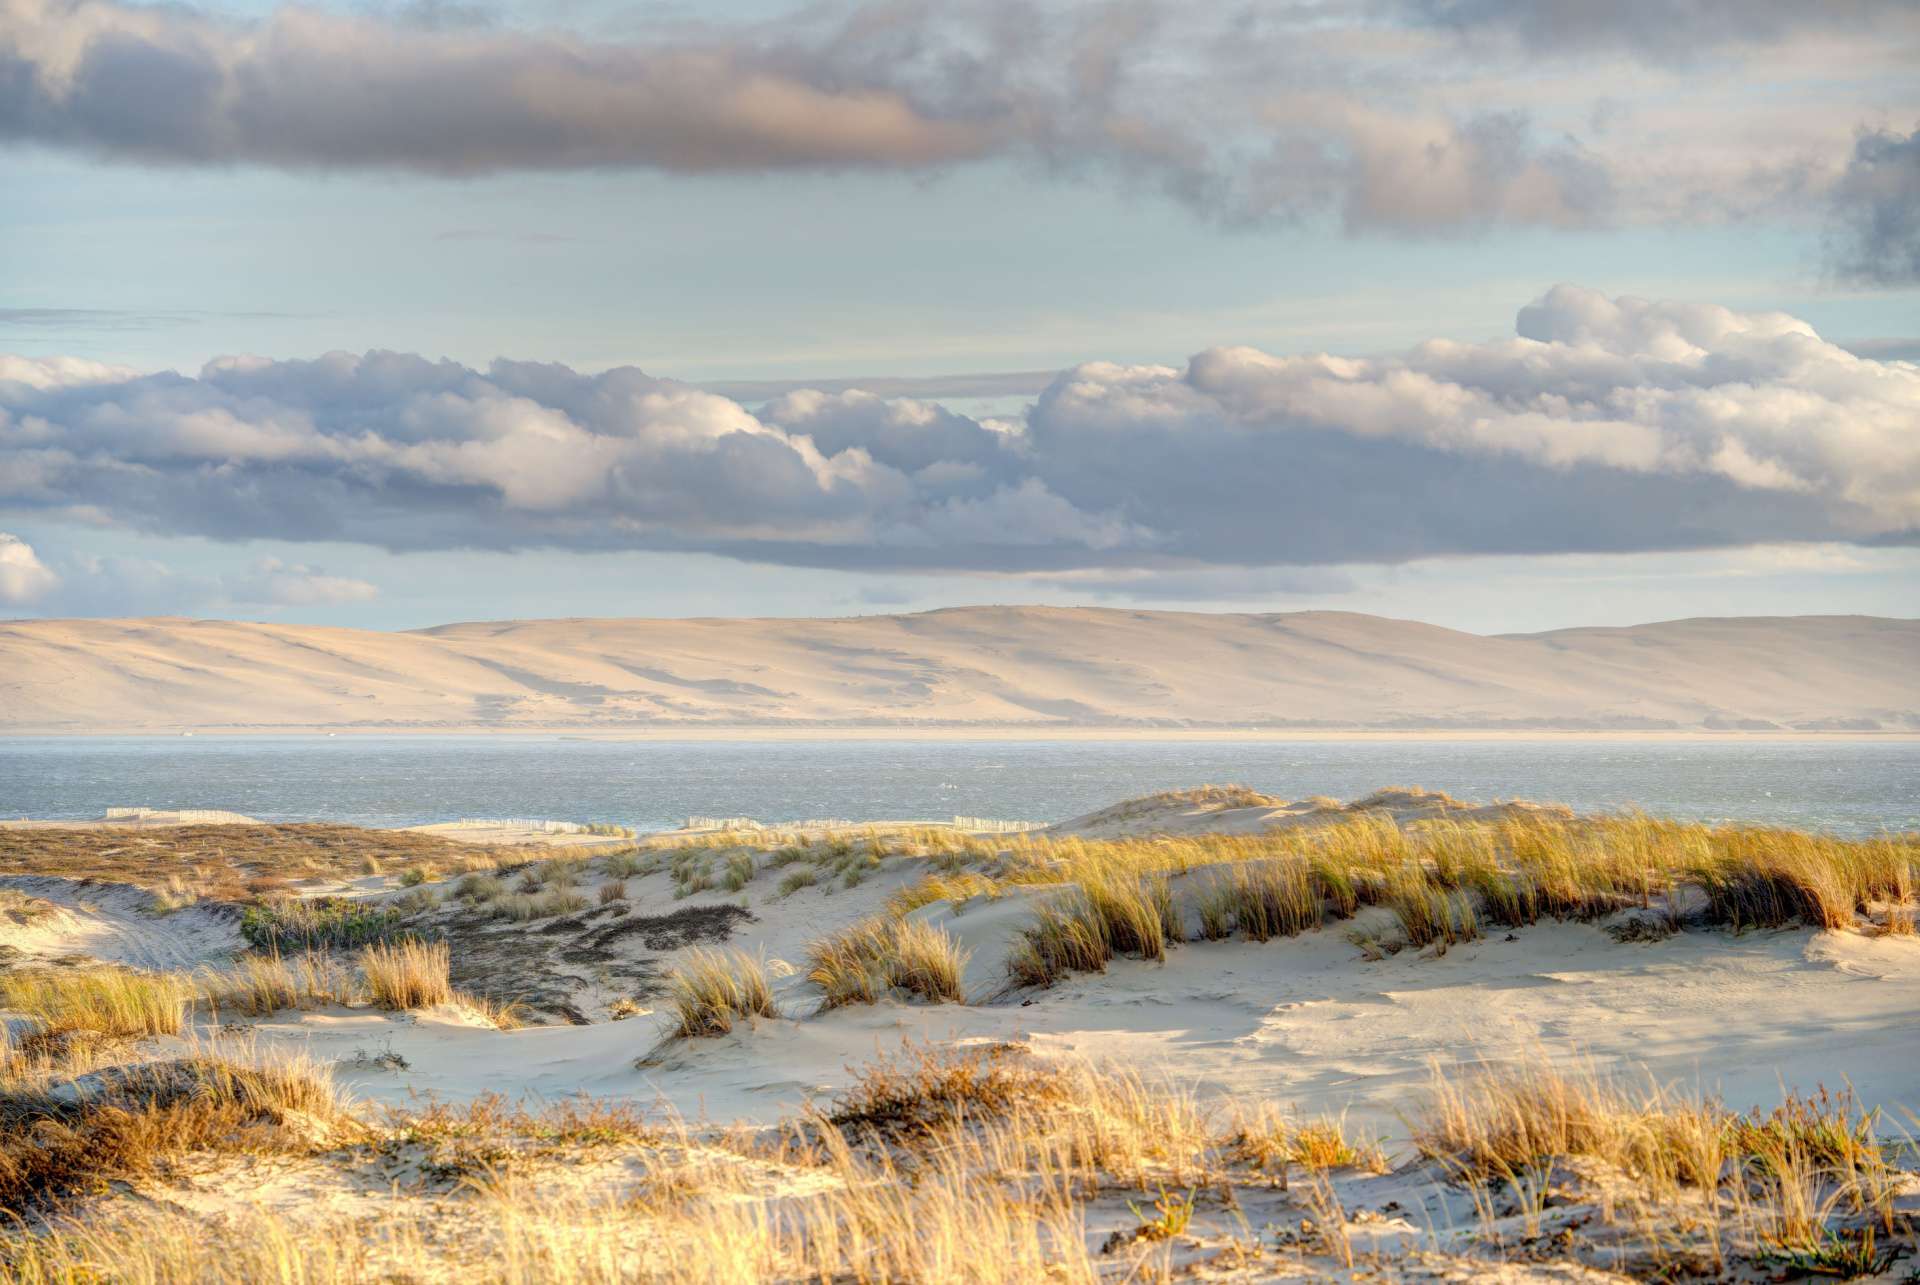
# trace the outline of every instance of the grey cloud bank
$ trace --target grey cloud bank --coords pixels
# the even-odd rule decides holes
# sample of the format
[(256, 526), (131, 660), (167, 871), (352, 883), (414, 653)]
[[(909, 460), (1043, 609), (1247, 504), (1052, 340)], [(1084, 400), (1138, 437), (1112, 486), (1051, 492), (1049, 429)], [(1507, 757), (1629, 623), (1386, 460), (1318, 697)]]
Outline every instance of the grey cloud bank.
[[(1400, 561), (1442, 555), (1644, 551), (1800, 541), (1913, 542), (1920, 527), (1920, 365), (1856, 357), (1787, 315), (1620, 298), (1562, 285), (1519, 312), (1516, 338), (1472, 345), (1437, 338), (1396, 356), (1355, 358), (1210, 348), (1181, 368), (1090, 363), (1060, 374), (1020, 419), (979, 421), (934, 403), (851, 390), (786, 392), (759, 409), (628, 367), (589, 375), (558, 365), (499, 360), (484, 370), (397, 353), (332, 354), (310, 361), (219, 358), (195, 376), (133, 373), (70, 359), (0, 358), (0, 515), (115, 523), (141, 532), (234, 540), (349, 541), (395, 549), (699, 550), (763, 562), (851, 569), (1133, 573), (1134, 588), (1170, 593), (1161, 577), (1218, 569)], [(300, 591), (352, 597), (352, 586), (310, 586)]]
[(1840, 218), (1840, 244), (1835, 264), (1842, 274), (1858, 282), (1920, 285), (1920, 129), (1905, 136), (1879, 131), (1865, 133), (1857, 141), (1851, 163), (1835, 190), (1834, 199)]
[[(729, 27), (684, 23), (626, 43), (494, 25), (410, 24), (361, 13), (288, 6), (253, 22), (189, 6), (138, 6), (102, 0), (0, 0), (0, 137), (144, 163), (402, 171), (454, 177), (503, 171), (649, 168), (685, 174), (855, 168), (932, 171), (992, 158), (1167, 194), (1227, 223), (1332, 217), (1351, 230), (1396, 234), (1729, 218), (1791, 209), (1808, 216), (1831, 191), (1847, 210), (1883, 199), (1850, 142), (1889, 95), (1873, 78), (1920, 41), (1920, 13), (1909, 5), (1861, 0), (1829, 6), (1694, 4), (1654, 0), (1623, 6), (1413, 0), (1260, 10), (1122, 3), (1051, 6), (1008, 0), (957, 6), (903, 3), (817, 9), (774, 22)], [(1834, 92), (1832, 69), (1783, 61), (1678, 76), (1675, 59), (1760, 57), (1803, 33), (1820, 37), (1858, 92)], [(1636, 125), (1630, 103), (1644, 91), (1688, 117), (1686, 129)], [(1571, 84), (1560, 92), (1538, 75), (1540, 58), (1566, 57)], [(1750, 111), (1728, 112), (1724, 93), (1750, 83), (1759, 90)], [(1806, 104), (1791, 91), (1803, 78), (1821, 86)]]

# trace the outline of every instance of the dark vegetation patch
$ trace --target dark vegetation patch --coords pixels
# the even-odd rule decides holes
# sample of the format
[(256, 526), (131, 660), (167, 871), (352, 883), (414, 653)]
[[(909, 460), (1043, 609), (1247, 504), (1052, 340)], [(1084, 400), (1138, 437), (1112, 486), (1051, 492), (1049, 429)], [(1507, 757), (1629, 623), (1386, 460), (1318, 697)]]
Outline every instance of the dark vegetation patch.
[(277, 953), (352, 948), (387, 940), (396, 933), (405, 915), (398, 908), (338, 897), (302, 899), (247, 906), (241, 913), (240, 930), (250, 944), (260, 950)]
[(755, 916), (743, 907), (731, 904), (682, 908), (660, 916), (631, 915), (605, 922), (607, 915), (621, 913), (622, 902), (553, 920), (530, 932), (525, 925), (502, 923), (483, 914), (463, 912), (442, 926), (453, 948), (452, 981), (456, 986), (525, 1005), (530, 1009), (575, 1024), (588, 1020), (574, 1001), (576, 993), (593, 979), (605, 984), (618, 984), (634, 995), (652, 994), (661, 984), (662, 970), (649, 958), (633, 958), (617, 948), (634, 939), (649, 952), (668, 952), (699, 944), (725, 942), (741, 924), (755, 921)]
[(649, 950), (669, 951), (697, 944), (726, 941), (738, 925), (757, 921), (757, 917), (744, 907), (732, 903), (684, 908), (662, 916), (631, 916), (597, 928), (584, 939), (583, 946), (604, 950), (624, 938), (638, 935)]

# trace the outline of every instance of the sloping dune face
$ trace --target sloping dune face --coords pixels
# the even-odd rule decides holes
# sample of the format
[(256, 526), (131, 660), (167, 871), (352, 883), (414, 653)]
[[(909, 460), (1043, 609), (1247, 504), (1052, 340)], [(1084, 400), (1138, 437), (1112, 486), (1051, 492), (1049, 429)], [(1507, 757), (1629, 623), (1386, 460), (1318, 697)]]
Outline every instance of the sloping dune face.
[(1920, 622), (1857, 617), (1701, 619), (1642, 626), (1489, 637), (1352, 613), (1212, 614), (1044, 608), (963, 608), (912, 615), (819, 620), (546, 620), (458, 624), (409, 633), (175, 619), (26, 621), (0, 625), (0, 732), (75, 732), (210, 729), (470, 730), (816, 726), (975, 727), (1443, 728), (1920, 730)]

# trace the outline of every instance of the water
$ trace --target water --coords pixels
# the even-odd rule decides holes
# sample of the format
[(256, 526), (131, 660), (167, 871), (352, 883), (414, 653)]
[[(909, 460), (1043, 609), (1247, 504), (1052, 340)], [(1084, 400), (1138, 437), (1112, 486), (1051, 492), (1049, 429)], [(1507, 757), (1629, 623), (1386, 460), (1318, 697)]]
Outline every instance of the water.
[(272, 820), (333, 820), (380, 827), (468, 817), (526, 816), (625, 823), (644, 830), (676, 826), (689, 814), (744, 815), (771, 821), (809, 817), (933, 819), (959, 815), (1058, 821), (1137, 794), (1210, 782), (1238, 782), (1291, 799), (1323, 793), (1347, 800), (1386, 785), (1420, 785), (1478, 801), (1518, 798), (1563, 802), (1583, 811), (1636, 805), (1656, 814), (1704, 820), (1785, 824), (1851, 834), (1920, 828), (1920, 742), (1811, 739), (1751, 742), (1514, 740), (1192, 741), (693, 741), (605, 742), (507, 738), (0, 738), (0, 817), (97, 818), (108, 805), (229, 809)]

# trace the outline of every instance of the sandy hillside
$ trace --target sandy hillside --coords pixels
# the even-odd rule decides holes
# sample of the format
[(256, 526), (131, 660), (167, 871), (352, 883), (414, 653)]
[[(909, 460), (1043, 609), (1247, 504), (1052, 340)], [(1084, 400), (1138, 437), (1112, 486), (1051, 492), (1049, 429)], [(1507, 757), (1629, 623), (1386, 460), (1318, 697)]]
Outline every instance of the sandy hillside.
[(177, 619), (26, 621), (0, 624), (0, 733), (306, 728), (351, 730), (620, 729), (783, 726), (965, 728), (1168, 727), (1920, 730), (1920, 621), (1849, 617), (1707, 619), (1489, 638), (1412, 622), (1339, 612), (1251, 615), (1038, 608), (972, 608), (834, 620), (552, 620), (459, 624), (406, 633)]

